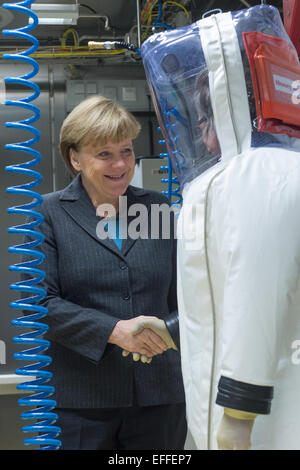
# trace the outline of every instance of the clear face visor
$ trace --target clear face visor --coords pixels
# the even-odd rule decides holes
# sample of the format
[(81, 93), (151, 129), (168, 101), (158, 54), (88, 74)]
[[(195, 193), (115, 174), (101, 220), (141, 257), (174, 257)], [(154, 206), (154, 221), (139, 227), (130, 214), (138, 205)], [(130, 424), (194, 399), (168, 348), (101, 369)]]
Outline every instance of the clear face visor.
[(215, 129), (210, 98), (208, 74), (202, 50), (199, 32), (196, 24), (167, 33), (161, 33), (143, 46), (143, 61), (155, 109), (172, 163), (182, 189), (185, 184), (216, 163), (220, 157), (220, 149)]
[[(153, 35), (142, 45), (142, 55), (145, 70), (157, 115), (172, 163), (182, 189), (185, 184), (216, 163), (220, 158), (220, 150), (215, 128), (210, 97), (210, 89), (206, 64), (199, 30), (204, 19), (185, 27)], [(258, 5), (249, 9), (233, 12), (231, 16), (236, 32), (240, 48), (251, 120), (251, 146), (255, 147), (277, 143), (283, 134), (293, 138), (300, 138), (300, 100), (292, 104), (292, 97), (294, 93), (293, 84), (300, 85), (300, 67), (297, 54), (283, 26), (278, 9), (268, 5)]]

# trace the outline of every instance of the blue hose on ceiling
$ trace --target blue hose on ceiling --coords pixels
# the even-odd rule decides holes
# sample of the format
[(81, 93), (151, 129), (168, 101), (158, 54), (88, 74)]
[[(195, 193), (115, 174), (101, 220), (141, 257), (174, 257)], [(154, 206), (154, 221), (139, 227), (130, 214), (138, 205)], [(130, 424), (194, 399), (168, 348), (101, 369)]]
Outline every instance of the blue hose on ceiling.
[(51, 358), (43, 353), (49, 348), (50, 342), (41, 337), (48, 331), (48, 326), (38, 321), (49, 313), (47, 309), (39, 304), (46, 295), (46, 291), (37, 285), (46, 278), (45, 272), (37, 268), (44, 260), (44, 255), (37, 248), (44, 240), (43, 235), (34, 229), (44, 221), (40, 213), (35, 210), (42, 202), (42, 196), (32, 189), (42, 182), (42, 176), (31, 168), (41, 163), (41, 156), (39, 152), (31, 147), (40, 140), (40, 133), (32, 124), (39, 120), (40, 110), (31, 103), (40, 95), (39, 86), (30, 80), (38, 73), (39, 68), (38, 63), (30, 56), (40, 47), (37, 39), (29, 33), (38, 25), (38, 19), (36, 15), (29, 7), (36, 0), (25, 0), (18, 3), (4, 3), (2, 7), (13, 12), (20, 12), (33, 19), (32, 23), (18, 29), (3, 30), (2, 34), (7, 37), (15, 37), (29, 41), (32, 45), (29, 49), (15, 54), (4, 54), (3, 59), (17, 61), (32, 66), (32, 70), (28, 73), (18, 77), (8, 77), (4, 79), (5, 83), (24, 86), (33, 90), (33, 94), (19, 100), (6, 100), (4, 105), (19, 107), (34, 114), (29, 118), (16, 122), (6, 122), (6, 127), (18, 130), (27, 131), (34, 135), (30, 140), (6, 145), (5, 148), (10, 151), (28, 154), (34, 158), (29, 161), (5, 167), (7, 172), (20, 174), (31, 177), (32, 181), (21, 185), (7, 188), (6, 192), (16, 195), (29, 197), (33, 200), (26, 204), (7, 209), (8, 213), (26, 216), (29, 221), (22, 225), (7, 228), (9, 233), (28, 237), (34, 241), (10, 247), (8, 252), (30, 258), (30, 260), (10, 266), (9, 270), (25, 276), (29, 279), (9, 285), (11, 289), (29, 297), (14, 301), (10, 305), (13, 309), (31, 312), (27, 315), (13, 320), (12, 324), (30, 331), (14, 338), (15, 342), (32, 348), (14, 355), (16, 359), (31, 363), (16, 370), (16, 374), (26, 377), (36, 378), (20, 384), (16, 387), (23, 392), (34, 392), (34, 394), (18, 400), (19, 405), (37, 407), (21, 414), (22, 420), (35, 420), (34, 424), (22, 427), (24, 433), (37, 433), (37, 435), (23, 440), (25, 445), (34, 445), (43, 450), (53, 450), (61, 448), (61, 443), (57, 438), (62, 430), (54, 425), (58, 418), (57, 413), (51, 412), (56, 406), (56, 401), (48, 398), (55, 393), (54, 386), (46, 385), (51, 379), (53, 374), (42, 369), (51, 363)]

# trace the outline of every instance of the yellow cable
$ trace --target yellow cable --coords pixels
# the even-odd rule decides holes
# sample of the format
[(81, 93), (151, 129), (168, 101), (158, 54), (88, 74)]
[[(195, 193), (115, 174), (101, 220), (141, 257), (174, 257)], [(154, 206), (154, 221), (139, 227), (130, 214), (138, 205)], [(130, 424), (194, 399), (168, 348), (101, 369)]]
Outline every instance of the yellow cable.
[(146, 29), (142, 35), (142, 41), (144, 41), (148, 34), (148, 32), (151, 26), (153, 14), (152, 16), (152, 12), (154, 4), (150, 9), (148, 18), (147, 19), (147, 24)]
[[(63, 36), (61, 42), (62, 47), (65, 48), (66, 46), (66, 41), (69, 34), (71, 33), (73, 37), (74, 45), (76, 48), (78, 45), (77, 34), (74, 30), (73, 28), (68, 28), (63, 34)], [(71, 73), (72, 78), (75, 78), (77, 73), (76, 71), (76, 67), (72, 64), (68, 64), (69, 69)]]
[[(74, 46), (64, 46), (63, 48), (68, 50), (71, 52), (60, 52), (63, 46), (55, 46), (51, 47), (46, 46), (39, 48), (39, 52), (29, 55), (31, 56), (40, 56), (38, 55), (45, 56), (47, 53), (47, 56), (54, 56), (59, 54), (60, 56), (65, 55), (65, 56), (80, 55), (90, 55), (90, 51), (88, 51), (86, 46), (79, 46), (75, 48), (78, 50), (83, 50), (79, 52), (74, 52)], [(98, 54), (107, 55), (112, 55), (121, 54), (125, 53), (125, 49), (118, 50), (107, 50), (99, 52), (100, 51), (94, 51), (92, 55)], [(5, 51), (0, 51), (0, 56), (3, 56), (5, 54), (20, 54), (26, 51), (26, 49), (22, 50), (22, 49), (18, 50), (17, 49), (13, 50)]]
[[(152, 14), (154, 6), (156, 5), (158, 0), (155, 0), (150, 7), (146, 17), (145, 19), (147, 20), (147, 27), (146, 31), (142, 34), (142, 41), (144, 41), (147, 35), (152, 22), (153, 14)], [(163, 3), (163, 10), (167, 4), (172, 4), (179, 7), (184, 10), (185, 13), (188, 19), (190, 18), (187, 9), (182, 5), (177, 2), (169, 0), (168, 0)]]
[(62, 40), (61, 43), (62, 47), (64, 47), (66, 46), (66, 42), (67, 38), (70, 33), (73, 35), (74, 45), (76, 48), (78, 44), (78, 42), (75, 30), (72, 28), (68, 28), (63, 34)]
[[(96, 51), (92, 52), (86, 51), (88, 52), (74, 52), (70, 51), (70, 53), (66, 52), (60, 53), (56, 52), (50, 53), (35, 53), (30, 55), (30, 57), (36, 58), (41, 57), (63, 57), (82, 56), (80, 57), (89, 56), (105, 55), (107, 56), (112, 55), (116, 55), (125, 53), (125, 49), (121, 50), (119, 50), (106, 52), (102, 52)], [(0, 53), (0, 56), (3, 56), (6, 52), (2, 53)]]
[(152, 13), (154, 6), (157, 4), (158, 0), (155, 0), (152, 4), (150, 8), (146, 18), (147, 20), (147, 25), (146, 30), (142, 35), (142, 40), (143, 42), (148, 33), (150, 26), (151, 28), (152, 18), (153, 17)]
[[(154, 6), (157, 4), (158, 0), (153, 0), (151, 3), (151, 0), (148, 0), (148, 1), (143, 10), (141, 14), (141, 24), (142, 24), (146, 21)], [(149, 8), (150, 6), (150, 10)]]
[(163, 9), (164, 9), (166, 4), (172, 4), (177, 6), (183, 9), (187, 17), (188, 18), (189, 18), (189, 14), (186, 8), (182, 5), (177, 2), (169, 0), (168, 0), (163, 3)]
[(107, 55), (105, 56), (122, 54), (126, 51), (124, 50), (117, 50), (119, 51), (102, 52), (96, 51), (92, 52), (88, 52), (82, 53), (84, 52), (58, 53), (41, 53), (31, 54), (31, 57), (65, 57), (82, 56), (80, 57), (88, 56)]

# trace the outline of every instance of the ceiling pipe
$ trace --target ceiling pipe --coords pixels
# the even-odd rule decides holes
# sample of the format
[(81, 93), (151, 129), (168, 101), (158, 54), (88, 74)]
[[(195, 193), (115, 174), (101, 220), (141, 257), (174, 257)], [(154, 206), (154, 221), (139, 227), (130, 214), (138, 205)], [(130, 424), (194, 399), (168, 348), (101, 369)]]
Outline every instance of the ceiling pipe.
[(141, 44), (141, 19), (140, 8), (140, 4), (139, 0), (136, 0), (136, 9), (137, 27), (138, 43), (138, 47), (140, 50)]
[(107, 41), (119, 41), (124, 39), (124, 37), (122, 36), (117, 36), (119, 37), (106, 35), (101, 35), (101, 39), (99, 36), (100, 35), (95, 36), (83, 35), (84, 36), (80, 36), (79, 39), (78, 44), (80, 45), (81, 42), (86, 40), (90, 41), (98, 41), (103, 39)]
[(109, 20), (108, 16), (102, 15), (83, 15), (79, 14), (79, 19), (84, 18), (88, 18), (93, 19), (97, 18), (98, 19), (104, 19), (105, 21), (104, 28), (105, 30), (109, 30), (111, 29)]

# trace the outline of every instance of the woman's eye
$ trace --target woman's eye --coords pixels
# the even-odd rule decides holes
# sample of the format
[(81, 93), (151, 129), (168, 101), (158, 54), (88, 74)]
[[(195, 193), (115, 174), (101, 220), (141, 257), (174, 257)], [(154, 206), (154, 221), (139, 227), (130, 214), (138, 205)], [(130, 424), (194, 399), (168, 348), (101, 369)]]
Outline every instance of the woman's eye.
[(102, 152), (98, 154), (99, 157), (104, 158), (108, 157), (109, 155), (109, 153), (107, 152)]
[(133, 150), (130, 148), (126, 149), (125, 150), (124, 148), (123, 153), (127, 154), (131, 154)]

